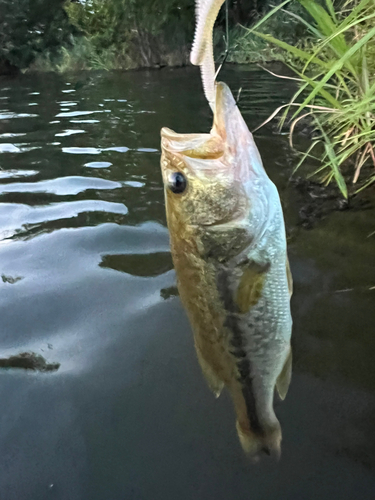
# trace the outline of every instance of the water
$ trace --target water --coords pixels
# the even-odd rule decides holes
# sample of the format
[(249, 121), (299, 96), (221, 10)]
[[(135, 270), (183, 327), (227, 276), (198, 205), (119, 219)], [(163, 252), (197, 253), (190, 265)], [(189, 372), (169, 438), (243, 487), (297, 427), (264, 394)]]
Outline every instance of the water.
[[(212, 120), (195, 69), (143, 72), (28, 76), (0, 81), (0, 357), (31, 350), (62, 366), (56, 373), (1, 371), (0, 464), (1, 500), (231, 499), (373, 499), (375, 489), (375, 378), (374, 291), (374, 208), (333, 213), (309, 231), (298, 227), (298, 195), (287, 182), (294, 159), (285, 139), (268, 126), (255, 135), (268, 172), (280, 189), (285, 210), (295, 291), (292, 304), (295, 325), (293, 334), (294, 364), (293, 381), (286, 401), (275, 405), (283, 430), (283, 456), (279, 465), (266, 460), (254, 467), (245, 460), (235, 433), (233, 406), (226, 395), (216, 401), (206, 386), (196, 360), (190, 327), (173, 288), (175, 280), (169, 252), (159, 160), (159, 131), (163, 125), (181, 132), (208, 132)], [(279, 105), (285, 103), (293, 90), (285, 82), (254, 68), (229, 68), (222, 75), (235, 92), (242, 85), (241, 108), (251, 129), (258, 125)]]

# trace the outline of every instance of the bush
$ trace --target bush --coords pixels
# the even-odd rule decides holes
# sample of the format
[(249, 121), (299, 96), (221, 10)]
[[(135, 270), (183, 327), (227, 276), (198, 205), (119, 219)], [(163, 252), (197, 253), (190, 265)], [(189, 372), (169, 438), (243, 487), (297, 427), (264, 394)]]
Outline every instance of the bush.
[(62, 44), (67, 43), (72, 30), (68, 17), (63, 8), (63, 0), (0, 0), (0, 62), (9, 64), (21, 69), (27, 68), (37, 56), (47, 49), (52, 52), (56, 52)]
[(87, 44), (91, 45), (93, 50), (99, 59), (110, 53), (115, 60), (116, 67), (143, 66), (152, 66), (160, 63), (160, 54), (186, 47), (194, 30), (194, 7), (192, 2), (187, 0), (150, 0), (141, 2), (134, 0), (89, 0), (84, 3), (68, 3), (65, 8), (71, 22), (84, 36)]

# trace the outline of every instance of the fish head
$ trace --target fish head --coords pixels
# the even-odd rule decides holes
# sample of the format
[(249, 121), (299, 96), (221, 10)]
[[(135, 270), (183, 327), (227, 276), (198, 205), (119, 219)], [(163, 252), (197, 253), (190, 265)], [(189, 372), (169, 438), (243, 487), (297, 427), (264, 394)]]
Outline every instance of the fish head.
[(167, 217), (169, 225), (174, 222), (180, 226), (218, 226), (245, 217), (248, 212), (250, 202), (246, 187), (251, 178), (251, 166), (248, 159), (249, 145), (253, 144), (252, 136), (243, 119), (230, 90), (226, 84), (217, 82), (213, 126), (209, 134), (178, 134), (167, 128), (161, 130), (162, 144), (161, 166), (165, 191)]

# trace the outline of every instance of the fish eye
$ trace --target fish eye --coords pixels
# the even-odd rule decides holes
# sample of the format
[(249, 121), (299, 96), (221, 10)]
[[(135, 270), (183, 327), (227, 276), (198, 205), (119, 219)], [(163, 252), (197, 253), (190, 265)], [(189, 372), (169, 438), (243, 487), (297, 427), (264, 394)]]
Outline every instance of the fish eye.
[(180, 194), (184, 192), (187, 186), (187, 181), (184, 175), (180, 172), (175, 172), (171, 173), (168, 179), (168, 187), (172, 192), (176, 194)]

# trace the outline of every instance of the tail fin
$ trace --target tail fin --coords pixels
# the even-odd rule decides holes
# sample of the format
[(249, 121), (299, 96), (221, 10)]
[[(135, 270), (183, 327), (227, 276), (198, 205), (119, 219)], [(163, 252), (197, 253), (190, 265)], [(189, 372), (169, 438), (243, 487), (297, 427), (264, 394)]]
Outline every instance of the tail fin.
[(272, 408), (273, 392), (270, 396), (269, 404), (262, 403), (263, 411), (259, 411), (259, 407), (256, 403), (252, 385), (246, 388), (237, 380), (233, 380), (230, 389), (231, 395), (234, 403), (237, 420), (236, 425), (238, 436), (243, 449), (248, 456), (258, 459), (263, 452), (274, 457), (279, 458), (281, 453), (281, 443), (282, 437), (281, 426)]
[(251, 431), (249, 427), (245, 428), (237, 420), (236, 426), (239, 439), (242, 447), (246, 454), (255, 459), (259, 459), (261, 454), (265, 453), (279, 459), (281, 454), (281, 444), (282, 436), (280, 424), (277, 420), (274, 425), (266, 427), (262, 433), (263, 434), (257, 434)]

